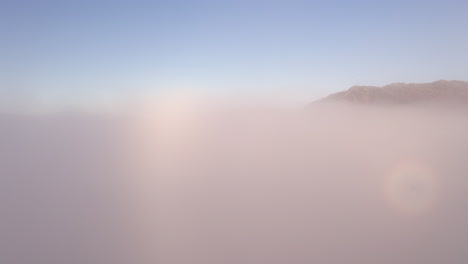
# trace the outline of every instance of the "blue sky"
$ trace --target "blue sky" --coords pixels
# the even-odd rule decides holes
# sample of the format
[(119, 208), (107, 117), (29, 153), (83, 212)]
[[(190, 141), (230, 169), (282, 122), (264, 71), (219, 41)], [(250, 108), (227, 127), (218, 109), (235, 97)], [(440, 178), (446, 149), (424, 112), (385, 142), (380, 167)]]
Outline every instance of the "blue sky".
[(442, 79), (468, 80), (467, 62), (468, 58), (468, 15), (468, 3), (464, 1), (284, 1), (239, 0), (235, 1), (94, 1), (0, 0), (0, 90), (4, 98), (39, 97), (46, 101), (58, 101), (64, 103), (84, 103), (115, 98), (128, 94), (144, 94), (188, 87), (199, 91), (227, 95), (241, 93), (270, 93), (274, 91), (292, 92), (310, 98), (345, 89), (355, 84), (382, 85), (394, 82), (426, 82)]

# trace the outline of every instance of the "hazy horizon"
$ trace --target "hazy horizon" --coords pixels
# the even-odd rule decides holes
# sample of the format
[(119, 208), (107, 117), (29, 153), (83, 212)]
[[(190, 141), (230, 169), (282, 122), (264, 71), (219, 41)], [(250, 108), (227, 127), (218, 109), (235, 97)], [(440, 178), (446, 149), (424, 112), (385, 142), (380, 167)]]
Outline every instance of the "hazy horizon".
[(304, 103), (359, 84), (381, 86), (395, 82), (426, 83), (442, 79), (468, 81), (468, 75), (464, 69), (468, 56), (466, 50), (468, 39), (465, 29), (468, 22), (465, 12), (468, 7), (466, 3), (458, 1), (399, 1), (376, 3), (365, 1), (333, 1), (323, 2), (297, 1), (210, 1), (114, 1), (106, 0), (73, 2), (69, 1), (19, 1), (3, 0), (0, 9), (0, 33), (4, 40), (0, 45), (0, 102), (3, 108), (34, 111), (68, 109), (107, 109), (126, 102), (129, 97), (149, 97), (181, 90), (224, 97), (251, 96), (267, 97), (276, 94), (290, 101)]
[(468, 117), (468, 33), (468, 1), (402, 1), (211, 0), (0, 0), (0, 237), (0, 264), (397, 264), (468, 264)]

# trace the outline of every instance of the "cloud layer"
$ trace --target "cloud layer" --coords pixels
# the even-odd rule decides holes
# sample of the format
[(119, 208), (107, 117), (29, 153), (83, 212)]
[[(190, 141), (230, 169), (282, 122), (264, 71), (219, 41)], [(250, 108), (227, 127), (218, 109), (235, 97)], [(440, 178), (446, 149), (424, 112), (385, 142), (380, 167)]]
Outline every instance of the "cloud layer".
[(299, 110), (231, 104), (224, 106), (206, 103), (198, 104), (183, 100), (132, 111), (121, 115), (63, 114), (40, 116), (3, 115), (0, 119), (0, 207), (4, 213), (0, 226), (2, 237), (0, 259), (2, 263), (192, 263), (462, 263), (468, 260), (465, 248), (468, 235), (468, 201), (464, 198), (468, 169), (465, 159), (468, 155), (468, 120), (463, 110), (421, 107), (384, 108), (326, 104)]

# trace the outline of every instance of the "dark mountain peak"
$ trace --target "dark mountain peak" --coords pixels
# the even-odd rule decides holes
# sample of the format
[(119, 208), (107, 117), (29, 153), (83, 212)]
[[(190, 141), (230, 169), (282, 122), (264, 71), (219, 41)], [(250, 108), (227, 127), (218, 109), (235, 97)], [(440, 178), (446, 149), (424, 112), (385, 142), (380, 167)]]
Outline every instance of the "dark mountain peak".
[(394, 83), (382, 87), (370, 86), (354, 86), (345, 91), (332, 94), (319, 101), (343, 101), (358, 104), (373, 104), (377, 105), (382, 104), (400, 104), (423, 103), (461, 103), (468, 104), (468, 82), (440, 80), (430, 83)]

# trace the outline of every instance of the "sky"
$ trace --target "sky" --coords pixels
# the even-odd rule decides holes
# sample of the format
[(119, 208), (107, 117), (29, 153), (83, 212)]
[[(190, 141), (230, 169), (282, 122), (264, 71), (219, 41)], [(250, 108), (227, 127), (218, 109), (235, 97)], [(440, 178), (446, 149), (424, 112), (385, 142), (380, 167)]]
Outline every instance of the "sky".
[(395, 82), (429, 82), (442, 79), (451, 80), (468, 80), (466, 68), (468, 40), (466, 29), (468, 25), (468, 2), (464, 1), (275, 1), (246, 0), (230, 1), (180, 1), (124, 1), (94, 0), (72, 1), (0, 0), (0, 95), (3, 105), (22, 107), (33, 101), (51, 105), (73, 105), (112, 104), (129, 96), (158, 94), (162, 92), (184, 89), (227, 96), (242, 94), (288, 94), (300, 97), (306, 101), (351, 87), (357, 84), (379, 86)]

